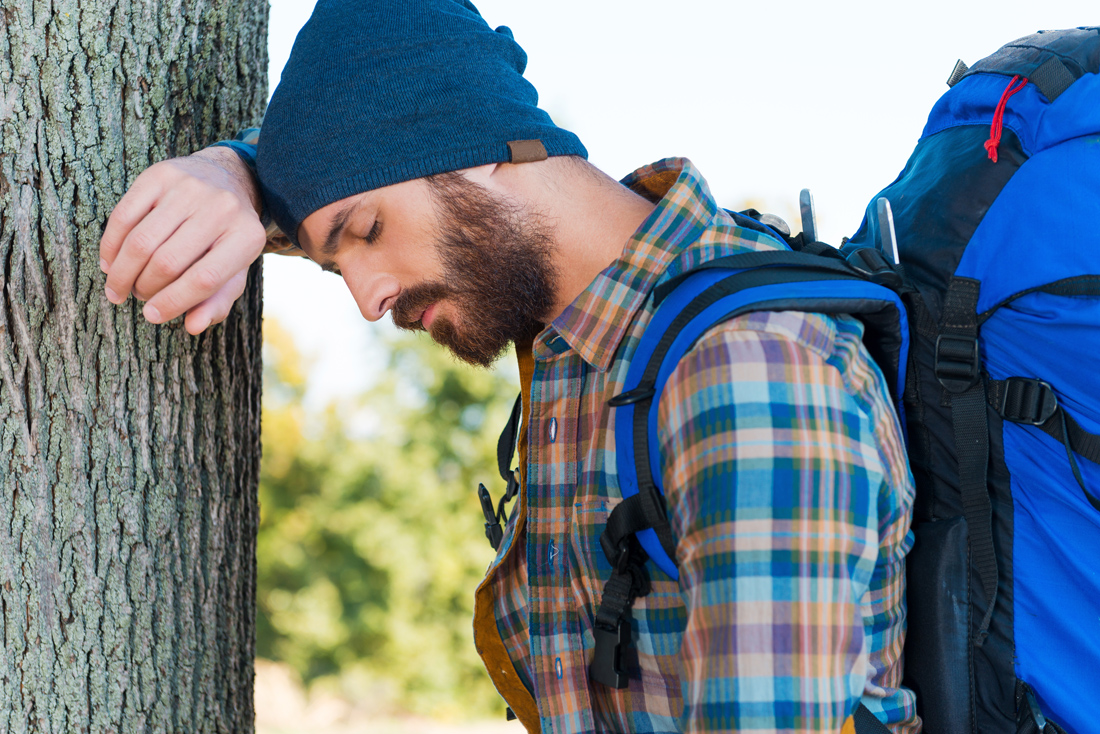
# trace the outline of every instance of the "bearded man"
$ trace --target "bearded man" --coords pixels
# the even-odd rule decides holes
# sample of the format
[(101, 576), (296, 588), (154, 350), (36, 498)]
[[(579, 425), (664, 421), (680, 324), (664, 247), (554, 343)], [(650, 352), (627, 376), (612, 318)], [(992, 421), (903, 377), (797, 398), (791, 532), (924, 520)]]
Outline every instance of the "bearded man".
[(366, 320), (391, 312), (397, 326), (425, 331), (463, 360), (486, 367), (515, 344), (522, 382), (521, 489), (496, 557), (476, 593), (474, 640), (495, 685), (529, 732), (840, 732), (861, 704), (895, 732), (919, 731), (912, 692), (901, 686), (905, 557), (913, 491), (897, 420), (881, 374), (862, 345), (860, 323), (848, 317), (788, 312), (748, 314), (712, 327), (679, 363), (660, 396), (660, 442), (666, 500), (677, 550), (678, 581), (650, 567), (651, 591), (628, 612), (634, 649), (625, 689), (592, 680), (594, 613), (611, 570), (598, 542), (610, 511), (621, 501), (609, 399), (619, 393), (637, 343), (653, 313), (653, 287), (718, 256), (781, 247), (775, 240), (743, 227), (716, 204), (701, 174), (686, 159), (659, 160), (617, 182), (591, 166), (577, 136), (553, 125), (522, 75), (527, 59), (507, 28), (490, 29), (468, 0), (321, 0), (297, 40), (262, 127), (230, 142), (153, 166), (136, 181), (111, 216), (101, 247), (108, 299), (117, 304), (136, 294), (149, 321), (159, 324), (184, 315), (187, 330), (196, 334), (225, 317), (267, 240), (262, 218), (273, 220), (271, 247), (298, 251), (343, 277)]

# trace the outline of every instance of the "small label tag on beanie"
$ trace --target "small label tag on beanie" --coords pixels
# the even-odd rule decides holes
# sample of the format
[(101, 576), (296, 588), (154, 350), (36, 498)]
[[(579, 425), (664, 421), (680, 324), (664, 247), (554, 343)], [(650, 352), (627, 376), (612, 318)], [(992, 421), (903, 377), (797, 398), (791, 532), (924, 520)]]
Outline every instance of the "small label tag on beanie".
[(542, 161), (548, 159), (548, 153), (540, 139), (529, 140), (509, 141), (507, 144), (511, 153), (511, 163), (522, 163)]

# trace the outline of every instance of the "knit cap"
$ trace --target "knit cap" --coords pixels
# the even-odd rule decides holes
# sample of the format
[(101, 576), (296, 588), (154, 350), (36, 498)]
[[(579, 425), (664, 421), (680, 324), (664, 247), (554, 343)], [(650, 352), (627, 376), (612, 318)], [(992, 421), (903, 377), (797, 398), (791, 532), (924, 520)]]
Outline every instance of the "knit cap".
[(299, 33), (263, 122), (257, 153), (258, 175), (269, 215), (295, 244), (300, 223), (315, 210), (352, 195), (415, 178), (493, 163), (530, 161), (558, 155), (588, 156), (576, 135), (557, 127), (537, 105), (537, 91), (523, 78), (527, 57), (506, 26), (491, 30), (470, 0), (319, 0), (310, 19)]

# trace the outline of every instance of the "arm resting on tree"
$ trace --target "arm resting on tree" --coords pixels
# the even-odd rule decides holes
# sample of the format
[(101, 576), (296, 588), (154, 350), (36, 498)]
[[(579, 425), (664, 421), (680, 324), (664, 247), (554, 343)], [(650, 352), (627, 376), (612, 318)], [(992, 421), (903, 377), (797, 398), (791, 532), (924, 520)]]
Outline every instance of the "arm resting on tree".
[[(256, 157), (260, 128), (250, 128), (240, 132), (234, 140), (222, 141), (215, 143), (209, 147), (225, 147), (234, 151), (256, 176)], [(261, 210), (261, 218), (266, 230), (267, 240), (264, 250), (264, 254), (276, 254), (303, 257), (307, 257), (303, 251), (292, 243), (267, 214), (266, 210)]]
[(112, 211), (100, 243), (101, 267), (106, 275), (105, 292), (109, 301), (121, 305), (131, 293), (146, 302), (142, 313), (150, 323), (163, 323), (185, 314), (185, 328), (194, 335), (223, 320), (245, 288), (249, 268), (264, 250), (267, 236), (260, 219), (261, 197), (254, 176), (236, 154), (221, 147), (211, 147), (188, 156), (155, 163), (138, 177)]

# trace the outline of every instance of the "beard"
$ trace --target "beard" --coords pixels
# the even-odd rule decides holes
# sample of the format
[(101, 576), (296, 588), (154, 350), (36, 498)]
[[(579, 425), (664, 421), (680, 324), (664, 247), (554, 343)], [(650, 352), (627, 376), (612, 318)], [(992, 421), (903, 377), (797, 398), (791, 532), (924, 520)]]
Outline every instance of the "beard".
[(458, 359), (482, 367), (490, 367), (511, 343), (528, 339), (540, 331), (555, 301), (557, 274), (551, 262), (552, 240), (549, 228), (538, 216), (504, 200), (456, 172), (427, 177), (440, 214), (440, 234), (436, 244), (444, 272), (439, 280), (405, 288), (392, 306), (393, 322), (405, 330), (425, 330), (420, 320), (425, 308), (446, 298), (453, 306), (457, 318), (453, 320), (439, 312), (431, 323), (431, 338), (451, 350)]

